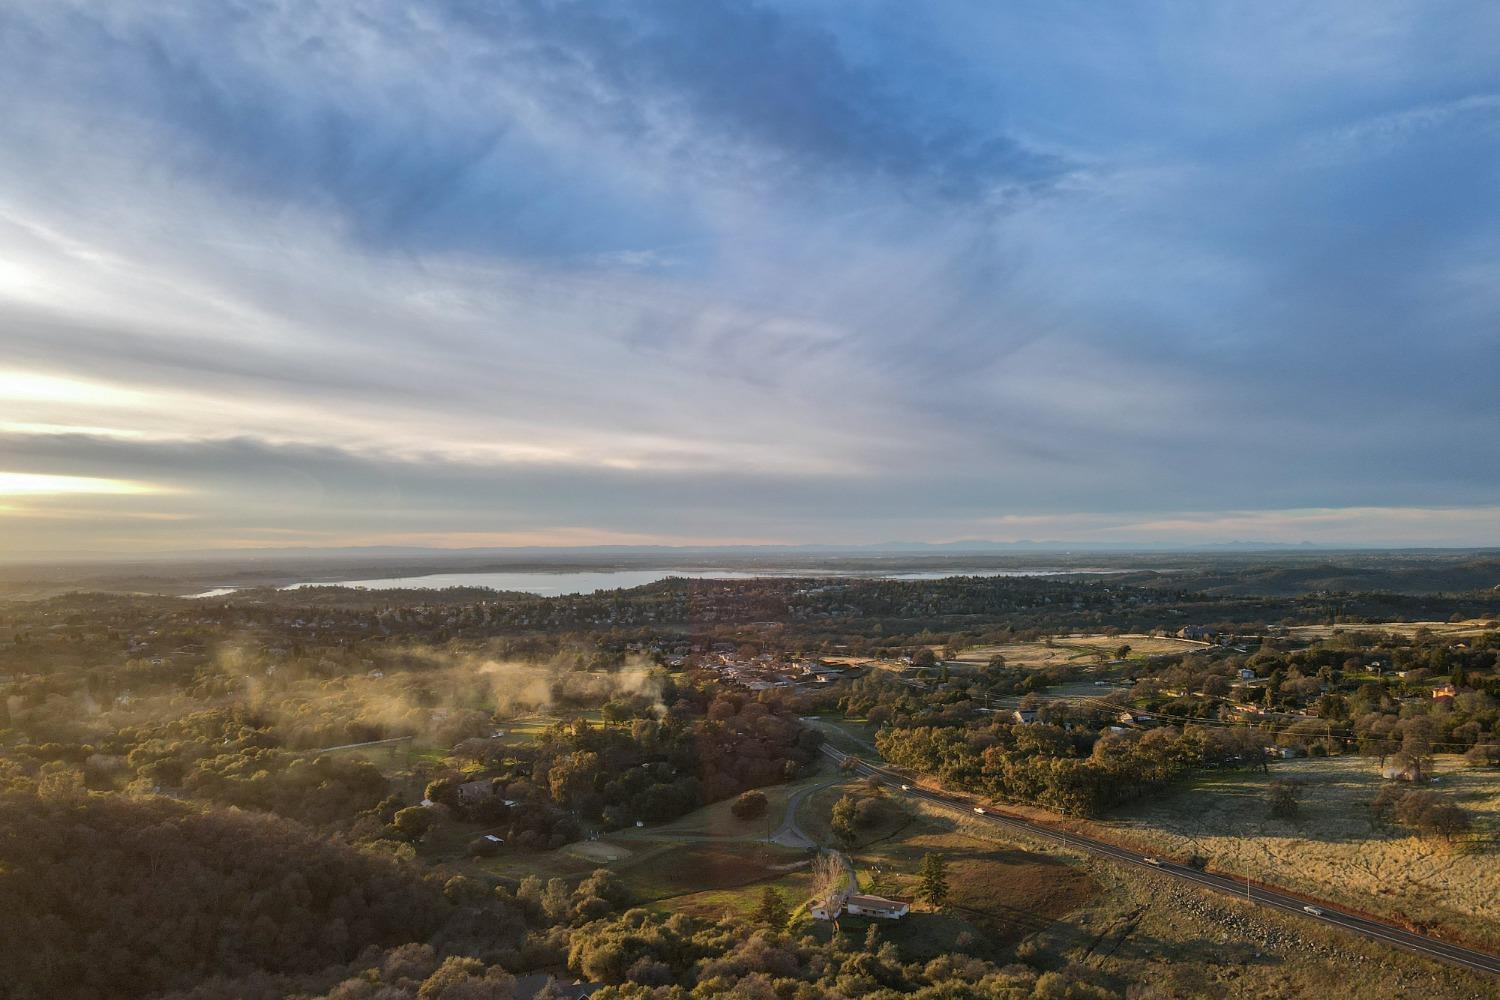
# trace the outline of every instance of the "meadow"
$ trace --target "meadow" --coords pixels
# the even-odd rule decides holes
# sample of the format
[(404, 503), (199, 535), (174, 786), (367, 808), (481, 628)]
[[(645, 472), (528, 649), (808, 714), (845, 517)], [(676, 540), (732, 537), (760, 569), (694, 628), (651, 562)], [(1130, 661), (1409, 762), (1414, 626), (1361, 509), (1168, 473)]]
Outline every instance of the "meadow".
[(1056, 636), (1049, 641), (1043, 641), (975, 646), (964, 650), (948, 663), (981, 666), (988, 664), (994, 655), (1002, 655), (1009, 666), (1031, 669), (1072, 664), (1085, 665), (1101, 660), (1113, 660), (1120, 645), (1130, 646), (1128, 658), (1142, 658), (1153, 655), (1178, 653), (1202, 647), (1203, 643), (1180, 639), (1142, 634), (1077, 634)]
[[(1199, 854), (1216, 870), (1267, 882), (1392, 920), (1492, 947), (1500, 947), (1500, 863), (1495, 854), (1495, 834), (1500, 831), (1500, 771), (1467, 768), (1457, 758), (1439, 757), (1435, 771), (1438, 782), (1429, 786), (1452, 798), (1473, 816), (1476, 835), (1471, 842), (1455, 846), (1434, 838), (1409, 836), (1404, 830), (1376, 827), (1369, 806), (1384, 782), (1370, 758), (1349, 757), (1287, 761), (1274, 765), (1270, 774), (1231, 772), (1201, 777), (1191, 785), (1165, 798), (1136, 804), (1090, 826), (1102, 837), (1184, 860)], [(1286, 820), (1270, 816), (1266, 786), (1278, 777), (1294, 777), (1302, 786), (1298, 816)]]
[(1497, 628), (1494, 619), (1469, 619), (1457, 622), (1437, 621), (1389, 622), (1362, 624), (1351, 624), (1291, 626), (1285, 629), (1285, 634), (1302, 641), (1325, 639), (1342, 632), (1389, 633), (1410, 637), (1425, 629), (1436, 636), (1455, 640), (1479, 635)]

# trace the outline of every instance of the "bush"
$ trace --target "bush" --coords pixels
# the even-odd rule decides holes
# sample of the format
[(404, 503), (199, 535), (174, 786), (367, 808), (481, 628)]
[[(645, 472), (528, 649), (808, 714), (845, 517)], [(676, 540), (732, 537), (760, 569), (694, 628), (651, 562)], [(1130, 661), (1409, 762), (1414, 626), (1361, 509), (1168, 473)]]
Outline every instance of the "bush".
[(482, 836), (471, 841), (468, 846), (468, 851), (472, 856), (481, 857), (492, 857), (499, 853), (501, 843)]
[(768, 800), (764, 793), (757, 790), (750, 790), (741, 794), (732, 805), (731, 810), (736, 817), (743, 820), (755, 819), (765, 815), (768, 808)]

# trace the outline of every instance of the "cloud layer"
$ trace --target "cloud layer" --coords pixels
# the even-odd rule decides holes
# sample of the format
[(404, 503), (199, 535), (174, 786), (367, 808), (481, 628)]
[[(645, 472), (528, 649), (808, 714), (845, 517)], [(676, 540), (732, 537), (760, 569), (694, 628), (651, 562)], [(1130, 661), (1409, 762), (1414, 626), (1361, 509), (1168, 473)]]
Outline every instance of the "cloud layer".
[(1266, 4), (1198, 10), (1164, 3), (932, 5), (920, 24), (903, 4), (671, 2), (639, 6), (562, 2), (111, 4), (34, 0), (0, 14), (0, 472), (127, 483), (132, 491), (0, 494), (0, 547), (25, 552), (496, 539), (867, 541), (974, 537), (1213, 541), (1247, 537), (1356, 543), (1500, 544), (1500, 69), (1492, 58), (1500, 11), (1481, 3)]

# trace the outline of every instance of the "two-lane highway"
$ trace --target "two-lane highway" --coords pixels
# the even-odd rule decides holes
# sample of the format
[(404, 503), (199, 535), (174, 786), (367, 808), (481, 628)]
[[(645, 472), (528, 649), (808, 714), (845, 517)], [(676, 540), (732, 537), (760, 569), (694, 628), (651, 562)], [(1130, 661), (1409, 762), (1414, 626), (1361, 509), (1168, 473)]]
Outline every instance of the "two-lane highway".
[(912, 797), (967, 813), (972, 820), (1009, 828), (1063, 844), (1067, 847), (1119, 863), (1145, 868), (1263, 905), (1289, 912), (1474, 971), (1500, 976), (1500, 956), (1457, 945), (1345, 911), (1323, 902), (1311, 903), (1300, 897), (1226, 876), (1165, 860), (1150, 858), (1103, 841), (1077, 835), (1011, 815), (999, 814), (975, 804), (974, 800), (917, 786), (911, 779), (824, 744), (823, 752), (841, 765), (852, 759), (859, 774), (869, 776)]

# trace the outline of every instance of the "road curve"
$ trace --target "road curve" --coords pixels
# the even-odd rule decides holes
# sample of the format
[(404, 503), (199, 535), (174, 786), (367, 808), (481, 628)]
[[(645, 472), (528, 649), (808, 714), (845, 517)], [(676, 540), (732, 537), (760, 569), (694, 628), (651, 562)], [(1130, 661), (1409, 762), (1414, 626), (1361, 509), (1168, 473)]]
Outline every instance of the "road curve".
[(973, 820), (1023, 831), (1111, 861), (1152, 870), (1263, 905), (1292, 913), (1463, 968), (1500, 977), (1500, 956), (1460, 946), (1341, 910), (1327, 903), (1315, 903), (1316, 914), (1307, 911), (1308, 901), (1303, 898), (1165, 860), (1153, 864), (1139, 854), (1099, 840), (1063, 831), (1017, 817), (992, 813), (973, 814), (973, 800), (912, 785), (907, 778), (824, 744), (821, 750), (841, 765), (851, 757), (859, 774), (873, 777), (888, 786), (906, 790), (904, 794), (968, 813)]
[(797, 820), (797, 812), (802, 802), (810, 795), (834, 783), (835, 779), (831, 779), (798, 790), (788, 797), (783, 820), (770, 838), (774, 842), (788, 847), (812, 849), (818, 846), (815, 840), (803, 830)]

